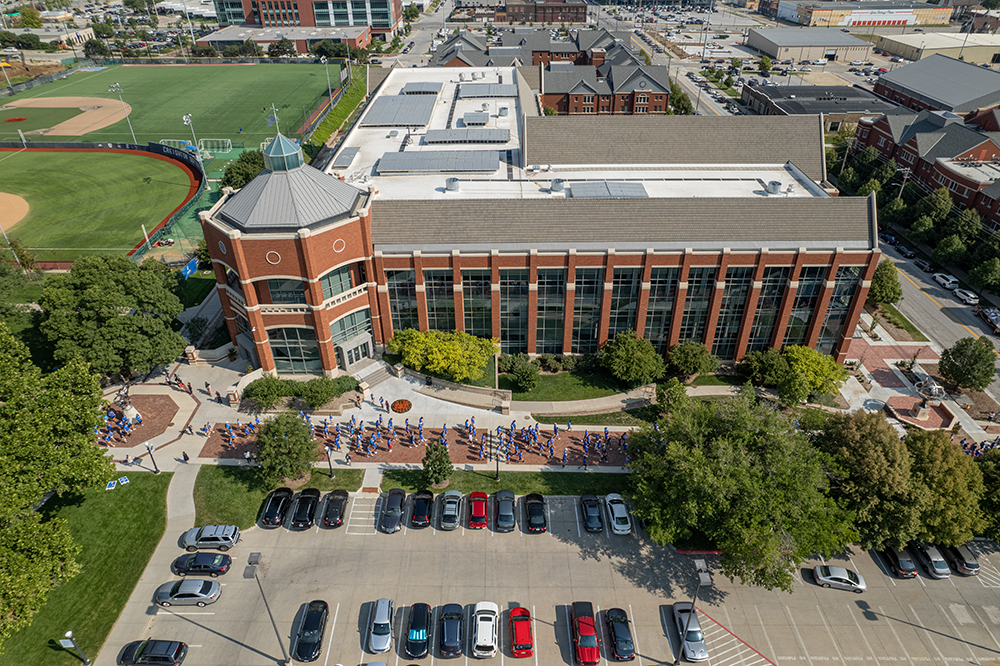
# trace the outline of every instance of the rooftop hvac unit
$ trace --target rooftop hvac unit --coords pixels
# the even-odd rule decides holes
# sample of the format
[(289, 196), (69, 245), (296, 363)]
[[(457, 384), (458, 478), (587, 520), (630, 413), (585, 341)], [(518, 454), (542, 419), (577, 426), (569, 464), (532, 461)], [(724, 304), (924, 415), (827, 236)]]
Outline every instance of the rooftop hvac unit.
[(460, 182), (458, 178), (452, 177), (446, 179), (446, 192), (458, 192), (460, 189)]
[(776, 194), (780, 193), (781, 189), (781, 181), (772, 181), (768, 182), (766, 189), (768, 194)]
[(504, 117), (508, 116), (508, 107), (500, 107), (499, 110), (499, 115), (500, 117)]
[(398, 131), (396, 130), (391, 130), (389, 133), (388, 138), (396, 138), (398, 135)]
[(485, 102), (481, 104), (481, 107), (483, 111), (488, 111), (490, 107), (489, 103)]
[(465, 74), (460, 72), (459, 77), (460, 82), (464, 82), (465, 80)]
[(550, 191), (554, 193), (557, 192), (563, 192), (565, 187), (563, 179), (552, 179), (550, 187)]

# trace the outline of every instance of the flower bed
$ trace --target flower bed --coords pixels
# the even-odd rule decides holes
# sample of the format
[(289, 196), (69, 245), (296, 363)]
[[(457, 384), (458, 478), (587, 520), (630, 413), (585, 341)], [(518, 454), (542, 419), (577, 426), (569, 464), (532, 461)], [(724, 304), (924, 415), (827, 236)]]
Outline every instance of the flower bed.
[(412, 403), (408, 400), (402, 399), (392, 401), (391, 408), (393, 412), (401, 414), (410, 411), (412, 408)]

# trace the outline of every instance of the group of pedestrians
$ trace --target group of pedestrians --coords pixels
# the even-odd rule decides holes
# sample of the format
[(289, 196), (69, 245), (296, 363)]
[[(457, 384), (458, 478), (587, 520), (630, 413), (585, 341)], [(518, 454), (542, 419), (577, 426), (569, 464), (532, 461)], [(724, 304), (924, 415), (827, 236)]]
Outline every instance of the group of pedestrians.
[(1000, 446), (1000, 436), (992, 441), (970, 442), (963, 438), (960, 442), (964, 452), (969, 455), (976, 457), (980, 457), (984, 455), (989, 451)]
[(138, 414), (131, 420), (126, 417), (123, 410), (110, 407), (102, 414), (104, 425), (95, 427), (94, 434), (99, 444), (109, 447), (115, 445), (128, 446), (128, 439), (136, 429), (142, 425), (142, 417)]

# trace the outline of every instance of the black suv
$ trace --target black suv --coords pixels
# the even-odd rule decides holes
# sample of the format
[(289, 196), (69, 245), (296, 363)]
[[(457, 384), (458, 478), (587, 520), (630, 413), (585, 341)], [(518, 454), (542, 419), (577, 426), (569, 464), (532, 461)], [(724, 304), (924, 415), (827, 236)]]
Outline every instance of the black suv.
[(879, 552), (886, 560), (889, 568), (891, 572), (900, 578), (915, 578), (917, 575), (917, 566), (909, 552), (904, 548), (897, 548), (889, 546)]
[(289, 488), (282, 487), (275, 490), (269, 495), (264, 504), (260, 521), (262, 526), (270, 528), (280, 526), (283, 522), (290, 502), (293, 494)]
[(296, 499), (292, 513), (290, 525), (291, 529), (308, 529), (313, 526), (316, 510), (318, 506), (320, 498), (320, 491), (314, 488), (309, 488), (302, 491)]
[(136, 641), (127, 645), (120, 656), (119, 663), (123, 666), (160, 665), (179, 666), (183, 661), (188, 651), (188, 647), (184, 642), (149, 639), (142, 641)]

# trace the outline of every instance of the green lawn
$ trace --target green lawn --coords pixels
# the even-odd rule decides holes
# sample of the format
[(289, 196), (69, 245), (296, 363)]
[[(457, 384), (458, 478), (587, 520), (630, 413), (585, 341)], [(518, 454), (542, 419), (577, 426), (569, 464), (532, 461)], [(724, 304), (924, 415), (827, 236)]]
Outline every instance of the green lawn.
[[(196, 524), (233, 524), (245, 530), (255, 524), (260, 506), (267, 495), (273, 488), (261, 484), (258, 479), (256, 469), (244, 470), (238, 466), (224, 465), (203, 465), (199, 473), (193, 494), (196, 508)], [(316, 469), (311, 472), (310, 481), (302, 488), (316, 488), (322, 491), (341, 489), (356, 491), (361, 487), (364, 471), (360, 469), (335, 470), (336, 477), (330, 480), (328, 470)]]
[(146, 156), (105, 153), (54, 153), (26, 151), (22, 152), (0, 152), (4, 172), (2, 190), (23, 197), (31, 207), (27, 216), (7, 231), (8, 236), (19, 238), (34, 251), (37, 260), (72, 259), (85, 254), (128, 251), (143, 240), (142, 223), (149, 232), (187, 199), (190, 188), (190, 175), (174, 163)]
[(352, 115), (365, 97), (367, 76), (365, 66), (354, 66), (352, 70), (353, 75), (351, 84), (338, 104), (331, 110), (323, 121), (317, 128), (310, 140), (311, 143), (317, 146), (322, 146), (336, 130), (340, 128)]
[(41, 272), (36, 272), (37, 279), (28, 282), (22, 287), (12, 291), (10, 303), (28, 303), (37, 302), (41, 295), (45, 274)]
[(885, 319), (898, 328), (905, 330), (912, 336), (915, 341), (923, 342), (927, 342), (928, 338), (914, 325), (891, 304), (883, 304), (882, 308)]
[[(82, 113), (79, 108), (27, 108), (14, 107), (0, 110), (0, 130), (5, 136), (12, 132), (17, 136), (17, 130), (27, 132), (52, 127)], [(23, 117), (27, 120), (14, 122), (6, 122), (8, 118)]]
[(565, 372), (552, 375), (544, 374), (539, 376), (538, 385), (532, 391), (525, 393), (514, 390), (513, 382), (505, 375), (500, 375), (499, 388), (511, 390), (515, 401), (569, 401), (609, 396), (626, 390), (606, 375), (602, 373), (587, 374), (575, 372)]
[(79, 666), (80, 662), (76, 654), (62, 649), (57, 642), (71, 628), (85, 654), (94, 659), (121, 612), (164, 532), (166, 521), (166, 491), (172, 475), (129, 471), (127, 475), (130, 482), (113, 490), (95, 489), (79, 495), (51, 499), (42, 509), (44, 517), (57, 516), (67, 520), (75, 541), (83, 548), (78, 560), (82, 567), (80, 574), (54, 590), (42, 610), (35, 616), (31, 625), (8, 639), (0, 656), (0, 666)]
[(740, 375), (720, 374), (704, 374), (696, 376), (692, 383), (695, 386), (741, 386), (746, 383), (747, 378)]
[(659, 415), (659, 406), (652, 405), (644, 407), (628, 410), (606, 413), (583, 415), (556, 415), (552, 416), (532, 414), (532, 418), (543, 424), (551, 424), (555, 423), (562, 424), (569, 422), (582, 426), (598, 425), (603, 426), (640, 426), (652, 424)]
[[(456, 471), (451, 475), (449, 485), (442, 489), (430, 489), (438, 493), (456, 489), (466, 494), (478, 491), (489, 493), (502, 489), (508, 489), (519, 495), (534, 493), (553, 495), (605, 494), (609, 492), (621, 492), (628, 487), (628, 474), (612, 473), (540, 472), (508, 472), (501, 470), (499, 483), (494, 481), (495, 472)], [(386, 470), (383, 475), (382, 490), (398, 487), (410, 492), (423, 488), (423, 473), (419, 470)]]
[(177, 294), (185, 308), (189, 308), (201, 304), (204, 300), (216, 286), (216, 280), (214, 271), (210, 270), (199, 270), (186, 279), (181, 279), (178, 285)]
[[(77, 72), (62, 80), (34, 88), (6, 100), (46, 97), (77, 96), (99, 97), (118, 101), (117, 96), (107, 90), (110, 84), (119, 82), (125, 104), (131, 105), (130, 119), (139, 143), (169, 139), (191, 140), (193, 131), (181, 121), (184, 114), (191, 114), (194, 133), (200, 139), (230, 139), (256, 149), (264, 139), (275, 136), (275, 128), (265, 122), (275, 104), (281, 132), (297, 138), (300, 128), (321, 103), (327, 91), (326, 68), (321, 64), (258, 64), (225, 66), (155, 66), (113, 65), (96, 72)], [(124, 120), (81, 137), (35, 136), (34, 141), (131, 141), (128, 123)], [(16, 123), (0, 123), (0, 140), (17, 140)], [(330, 64), (329, 75), (335, 89), (339, 80), (339, 65)]]

